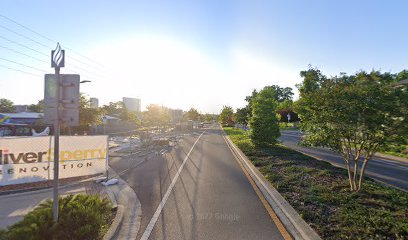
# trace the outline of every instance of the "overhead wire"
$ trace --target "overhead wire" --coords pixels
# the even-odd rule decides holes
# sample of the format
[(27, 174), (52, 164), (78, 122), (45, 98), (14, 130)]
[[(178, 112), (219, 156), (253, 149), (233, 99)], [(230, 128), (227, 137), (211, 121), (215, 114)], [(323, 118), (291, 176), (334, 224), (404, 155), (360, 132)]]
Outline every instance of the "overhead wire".
[(48, 64), (49, 62), (46, 61), (32, 56), (22, 52), (18, 51), (14, 49), (10, 48), (0, 45), (1, 48), (11, 51), (18, 54), (23, 55), (30, 58), (34, 59), (38, 61), (43, 62)]
[(14, 34), (31, 41), (39, 45), (48, 49), (50, 49), (50, 47), (44, 44), (24, 35), (17, 32), (9, 28), (2, 25), (0, 25), (0, 27), (8, 31), (13, 33)]
[[(0, 14), (0, 18), (1, 17), (23, 28), (35, 34), (40, 37), (49, 41), (55, 44), (56, 43), (58, 42), (26, 26), (4, 15)], [(71, 48), (70, 48), (64, 44), (61, 44), (61, 46), (63, 46), (68, 50), (85, 59), (99, 66), (98, 68), (102, 67), (103, 70), (106, 70), (106, 66), (105, 66), (102, 64), (78, 52)], [(94, 66), (88, 64), (88, 65), (94, 67)], [(88, 63), (85, 63), (83, 64), (87, 64)]]
[(36, 70), (41, 72), (45, 72), (44, 70), (34, 67), (21, 63), (11, 60), (0, 57), (0, 61), (1, 60), (9, 62), (22, 66)]
[(0, 64), (0, 67), (11, 70), (19, 72), (26, 74), (32, 75), (38, 77), (42, 77), (42, 75), (32, 73), (19, 69), (3, 65)]
[(0, 38), (1, 38), (7, 41), (19, 46), (27, 49), (42, 55), (48, 57), (50, 56), (44, 53), (34, 49), (23, 44), (17, 42), (13, 40), (11, 40), (3, 36), (0, 36)]

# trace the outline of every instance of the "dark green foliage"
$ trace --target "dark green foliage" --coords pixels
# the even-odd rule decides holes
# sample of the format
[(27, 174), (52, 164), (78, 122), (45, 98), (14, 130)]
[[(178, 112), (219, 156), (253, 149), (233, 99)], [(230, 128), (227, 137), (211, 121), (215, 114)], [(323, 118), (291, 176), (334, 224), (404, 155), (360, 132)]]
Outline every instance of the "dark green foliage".
[(219, 119), (222, 124), (226, 126), (233, 126), (235, 122), (234, 119), (234, 111), (232, 107), (228, 106), (223, 106), (223, 108), (220, 114), (220, 115)]
[(3, 98), (1, 98), (0, 101), (0, 113), (11, 113), (15, 112), (15, 110), (14, 103), (10, 100)]
[(250, 126), (250, 137), (252, 141), (255, 145), (266, 145), (275, 143), (280, 134), (278, 119), (276, 115), (276, 109), (277, 103), (276, 99), (277, 93), (274, 87), (266, 87), (260, 91), (252, 101), (252, 116), (249, 122)]
[(326, 162), (320, 161), (280, 145), (274, 145), (266, 147), (257, 147), (250, 143), (250, 139), (245, 131), (225, 127), (225, 131), (231, 139), (248, 157), (254, 164), (305, 220), (323, 239), (333, 239), (337, 240), (350, 239), (407, 239), (408, 233), (408, 193), (403, 191), (381, 185), (371, 180), (367, 180), (365, 188), (358, 192), (349, 193), (347, 179), (347, 171), (333, 166)]
[[(342, 73), (338, 76), (327, 78), (317, 69), (311, 68), (306, 71), (302, 71), (303, 83), (298, 86), (300, 91), (300, 98), (296, 105), (297, 111), (302, 120), (301, 130), (308, 134), (303, 138), (303, 142), (310, 145), (327, 147), (340, 152), (348, 168), (350, 188), (353, 191), (360, 191), (362, 184), (365, 167), (375, 152), (393, 142), (397, 142), (403, 145), (408, 135), (408, 93), (406, 87), (394, 87), (393, 83), (397, 82), (395, 74), (373, 71), (369, 73), (362, 71), (350, 76)], [(358, 161), (363, 161), (362, 168), (358, 168)]]
[(248, 108), (244, 107), (245, 108), (238, 108), (236, 111), (236, 122), (240, 124), (246, 125), (248, 122)]
[(23, 220), (11, 226), (6, 230), (0, 232), (0, 239), (9, 240), (55, 240), (59, 239), (76, 240), (87, 240), (100, 239), (108, 226), (111, 214), (112, 214), (110, 201), (95, 195), (80, 195), (70, 195), (59, 200), (59, 220), (57, 224), (54, 224), (52, 210), (52, 201), (49, 200), (41, 204), (31, 212), (26, 215)]

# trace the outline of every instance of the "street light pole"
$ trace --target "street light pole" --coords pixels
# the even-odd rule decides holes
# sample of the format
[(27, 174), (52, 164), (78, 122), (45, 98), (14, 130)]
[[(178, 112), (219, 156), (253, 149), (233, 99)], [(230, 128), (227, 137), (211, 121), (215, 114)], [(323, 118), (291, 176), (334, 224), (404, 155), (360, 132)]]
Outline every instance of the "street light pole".
[[(59, 177), (59, 140), (60, 130), (59, 117), (60, 113), (59, 100), (57, 104), (56, 115), (56, 120), (54, 124), (54, 172), (53, 193), (53, 218), (56, 223), (58, 220), (59, 201), (58, 197)], [(60, 68), (56, 66), (55, 70), (55, 74), (57, 82), (57, 90), (56, 99), (59, 99), (60, 91)]]

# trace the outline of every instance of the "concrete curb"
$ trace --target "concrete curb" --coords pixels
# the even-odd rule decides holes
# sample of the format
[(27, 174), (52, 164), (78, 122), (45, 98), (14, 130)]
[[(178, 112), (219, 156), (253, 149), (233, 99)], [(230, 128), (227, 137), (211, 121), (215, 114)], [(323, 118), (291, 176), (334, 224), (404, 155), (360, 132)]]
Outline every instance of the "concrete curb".
[(115, 206), (117, 210), (117, 211), (114, 219), (110, 227), (105, 235), (104, 234), (103, 240), (107, 240), (114, 239), (114, 238), (118, 233), (119, 227), (123, 220), (124, 207), (121, 205), (117, 205)]
[(142, 210), (141, 209), (141, 204), (134, 191), (113, 169), (109, 167), (109, 175), (119, 180), (118, 184), (105, 187), (105, 191), (111, 200), (114, 207), (117, 206), (117, 212), (115, 217), (108, 231), (103, 238), (104, 240), (117, 239), (136, 239), (140, 227)]
[(319, 235), (304, 221), (296, 211), (280, 194), (259, 171), (245, 155), (242, 151), (235, 146), (235, 145), (223, 131), (226, 140), (241, 161), (251, 177), (254, 181), (272, 208), (283, 224), (294, 239), (309, 240), (317, 240), (321, 239)]

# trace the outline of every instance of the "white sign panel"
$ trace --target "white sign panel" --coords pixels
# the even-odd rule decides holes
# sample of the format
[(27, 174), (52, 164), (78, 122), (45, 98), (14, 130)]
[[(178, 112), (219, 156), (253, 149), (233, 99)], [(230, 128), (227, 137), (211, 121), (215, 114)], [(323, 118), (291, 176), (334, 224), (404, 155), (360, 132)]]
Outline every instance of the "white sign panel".
[[(0, 138), (0, 186), (5, 185), (51, 180), (53, 179), (53, 168), (54, 152), (53, 145), (54, 141), (52, 136), (43, 136), (39, 137), (10, 137)], [(106, 172), (108, 156), (107, 136), (60, 136), (60, 159), (59, 174), (60, 178), (66, 178), (103, 173)]]

